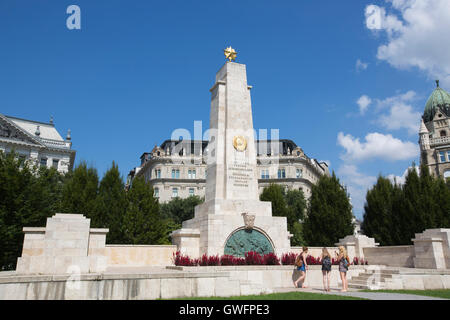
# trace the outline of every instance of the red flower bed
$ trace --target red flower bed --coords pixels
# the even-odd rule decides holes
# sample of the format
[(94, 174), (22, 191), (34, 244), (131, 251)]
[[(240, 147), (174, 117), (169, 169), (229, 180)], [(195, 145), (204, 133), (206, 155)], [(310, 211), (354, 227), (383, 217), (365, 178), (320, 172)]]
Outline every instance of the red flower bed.
[(247, 265), (262, 265), (264, 264), (264, 260), (262, 256), (258, 253), (256, 252), (250, 251), (245, 254), (245, 261)]
[(368, 265), (368, 261), (363, 258), (354, 257), (353, 261), (353, 265)]
[(297, 256), (297, 254), (293, 253), (286, 253), (282, 255), (281, 259), (281, 263), (284, 265), (295, 265), (295, 260)]
[(173, 254), (173, 261), (176, 266), (195, 266), (199, 263), (198, 259), (191, 259), (190, 257), (183, 255), (178, 251), (177, 252)]
[[(218, 255), (212, 256), (207, 256), (205, 253), (200, 259), (192, 259), (188, 256), (184, 255), (178, 251), (173, 254), (173, 263), (177, 266), (218, 266), (220, 265), (225, 266), (248, 265), (294, 265), (297, 254), (293, 253), (286, 253), (282, 255), (281, 260), (273, 253), (269, 253), (262, 256), (259, 253), (251, 251), (246, 253), (244, 258), (237, 257), (230, 255), (223, 255), (219, 257)], [(306, 261), (308, 265), (321, 265), (322, 261), (320, 257), (316, 258), (308, 254)], [(368, 265), (368, 261), (362, 258), (354, 257), (352, 264), (355, 265)], [(339, 263), (337, 259), (332, 258), (332, 265), (338, 265)]]
[(220, 259), (218, 255), (214, 256), (207, 256), (205, 253), (199, 260), (199, 265), (202, 266), (216, 266), (220, 265)]
[(273, 253), (268, 253), (263, 256), (263, 263), (265, 265), (280, 265), (280, 261), (278, 257)]
[(226, 266), (245, 265), (246, 263), (244, 258), (236, 257), (235, 257), (231, 255), (224, 255), (220, 257), (220, 265), (225, 266)]

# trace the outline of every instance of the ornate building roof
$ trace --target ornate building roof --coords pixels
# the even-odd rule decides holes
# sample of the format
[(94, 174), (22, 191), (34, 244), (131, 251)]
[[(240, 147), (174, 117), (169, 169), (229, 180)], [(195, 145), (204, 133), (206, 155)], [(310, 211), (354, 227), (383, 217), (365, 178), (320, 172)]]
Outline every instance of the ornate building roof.
[(450, 94), (443, 89), (439, 86), (439, 82), (440, 81), (436, 80), (437, 86), (427, 101), (423, 117), (424, 123), (432, 121), (438, 109), (442, 110), (442, 112), (448, 116), (450, 116)]

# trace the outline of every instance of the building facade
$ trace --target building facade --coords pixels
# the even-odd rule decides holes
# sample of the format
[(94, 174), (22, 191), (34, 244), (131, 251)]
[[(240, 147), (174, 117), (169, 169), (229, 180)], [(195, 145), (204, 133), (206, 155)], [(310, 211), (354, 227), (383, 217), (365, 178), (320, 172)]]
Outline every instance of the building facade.
[[(127, 180), (127, 185), (131, 185), (133, 177), (143, 177), (153, 187), (155, 195), (162, 202), (167, 202), (176, 197), (185, 198), (192, 196), (204, 197), (206, 184), (207, 168), (208, 141), (182, 141), (166, 140), (159, 146), (155, 146), (152, 151), (141, 156), (141, 165), (131, 170)], [(282, 185), (288, 189), (302, 190), (306, 198), (310, 197), (312, 185), (316, 183), (322, 174), (329, 174), (328, 165), (324, 162), (319, 162), (306, 156), (302, 149), (290, 140), (266, 141), (256, 140), (257, 154), (258, 188), (260, 193), (272, 183)]]
[(65, 173), (73, 168), (76, 151), (71, 149), (72, 143), (69, 129), (66, 139), (63, 139), (56, 129), (52, 120), (48, 123), (40, 122), (13, 117), (0, 114), (0, 151), (7, 153), (13, 151), (17, 153), (19, 158), (27, 161), (29, 165), (45, 166), (49, 168), (54, 167), (59, 173)]
[(419, 141), (421, 152), (421, 163), (427, 164), (430, 170), (433, 175), (442, 177), (446, 179), (450, 179), (450, 94), (439, 86), (439, 81), (436, 81), (437, 86), (431, 95), (426, 104), (419, 133)]

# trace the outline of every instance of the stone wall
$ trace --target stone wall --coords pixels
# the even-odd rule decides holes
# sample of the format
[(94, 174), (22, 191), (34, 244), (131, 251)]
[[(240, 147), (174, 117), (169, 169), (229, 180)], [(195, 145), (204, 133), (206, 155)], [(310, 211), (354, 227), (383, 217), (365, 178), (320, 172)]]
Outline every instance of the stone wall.
[[(293, 281), (298, 278), (300, 274), (293, 266), (231, 266), (227, 267), (169, 267), (166, 272), (152, 273), (148, 272), (136, 273), (130, 273), (66, 275), (46, 275), (20, 276), (9, 273), (4, 277), (0, 271), (0, 300), (81, 300), (134, 300), (167, 299), (185, 297), (208, 297), (213, 296), (224, 297), (270, 293), (279, 288), (293, 288)], [(322, 286), (322, 273), (319, 266), (311, 266), (308, 272), (306, 283), (309, 286)], [(337, 267), (333, 266), (331, 277), (331, 286), (337, 287), (340, 283)], [(349, 267), (348, 277), (357, 275), (366, 269), (362, 266)]]
[(106, 245), (105, 249), (105, 253), (107, 260), (107, 264), (109, 267), (122, 266), (167, 266), (172, 264), (173, 253), (175, 253), (177, 248), (175, 245)]
[(387, 246), (385, 247), (371, 247), (363, 248), (364, 256), (370, 265), (382, 265), (394, 267), (407, 267), (414, 268), (414, 263), (413, 259), (414, 255), (414, 246)]

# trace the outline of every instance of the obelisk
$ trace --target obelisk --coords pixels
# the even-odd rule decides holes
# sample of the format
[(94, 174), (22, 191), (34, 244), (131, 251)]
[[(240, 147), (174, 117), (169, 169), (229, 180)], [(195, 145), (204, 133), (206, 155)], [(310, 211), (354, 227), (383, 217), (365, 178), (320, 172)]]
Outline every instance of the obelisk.
[(205, 202), (195, 207), (195, 218), (183, 222), (183, 228), (172, 233), (173, 243), (189, 255), (196, 255), (196, 239), (198, 239), (198, 256), (205, 253), (209, 255), (224, 254), (242, 255), (244, 250), (255, 250), (261, 253), (274, 252), (280, 254), (290, 249), (289, 234), (285, 217), (272, 217), (271, 203), (259, 201), (257, 162), (250, 93), (251, 87), (247, 83), (246, 65), (233, 62), (236, 52), (230, 47), (225, 50), (225, 55), (229, 54), (230, 60), (217, 72), (215, 82), (211, 89), (210, 136), (207, 153), (207, 169)]

